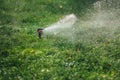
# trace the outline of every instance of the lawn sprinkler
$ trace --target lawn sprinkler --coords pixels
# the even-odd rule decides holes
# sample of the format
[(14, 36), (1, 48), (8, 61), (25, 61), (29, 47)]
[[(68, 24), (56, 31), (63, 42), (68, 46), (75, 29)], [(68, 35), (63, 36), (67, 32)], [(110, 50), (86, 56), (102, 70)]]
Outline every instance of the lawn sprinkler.
[(38, 28), (37, 30), (38, 34), (38, 38), (39, 36), (40, 40), (43, 33), (43, 29), (42, 28)]

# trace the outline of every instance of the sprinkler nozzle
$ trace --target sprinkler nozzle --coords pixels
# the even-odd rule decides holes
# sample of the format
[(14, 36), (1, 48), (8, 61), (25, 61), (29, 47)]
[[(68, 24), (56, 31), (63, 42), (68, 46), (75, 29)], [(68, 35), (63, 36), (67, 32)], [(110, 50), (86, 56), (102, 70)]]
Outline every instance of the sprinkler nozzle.
[(38, 28), (37, 30), (38, 34), (38, 38), (39, 36), (40, 40), (43, 33), (43, 29), (42, 28)]

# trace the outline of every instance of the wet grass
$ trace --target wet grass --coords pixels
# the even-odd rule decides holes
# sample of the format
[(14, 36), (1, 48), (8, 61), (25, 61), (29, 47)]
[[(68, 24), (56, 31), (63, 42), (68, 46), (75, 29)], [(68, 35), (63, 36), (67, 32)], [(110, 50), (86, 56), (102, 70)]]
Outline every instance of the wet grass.
[[(65, 14), (69, 13), (67, 12), (63, 14), (62, 14), (59, 9), (54, 7), (56, 5), (51, 3), (63, 4), (67, 4), (63, 2), (58, 3), (54, 1), (49, 0), (47, 4), (46, 1), (41, 1), (36, 0), (31, 6), (31, 2), (25, 1), (23, 0), (22, 5), (27, 4), (25, 8), (19, 5), (16, 7), (15, 12), (13, 11), (14, 14), (8, 13), (13, 17), (9, 19), (13, 22), (8, 23), (4, 20), (0, 26), (0, 80), (100, 80), (104, 79), (107, 80), (119, 80), (120, 68), (119, 69), (120, 63), (120, 44), (120, 29), (118, 25), (112, 34), (113, 35), (106, 35), (111, 32), (111, 29), (105, 30), (105, 27), (99, 28), (98, 27), (96, 32), (96, 28), (82, 28), (78, 25), (82, 23), (77, 23), (78, 27), (75, 33), (77, 36), (76, 41), (72, 42), (65, 38), (52, 35), (46, 36), (44, 34), (42, 39), (39, 39), (36, 31), (38, 27), (43, 27), (43, 28), (55, 22)], [(45, 11), (45, 6), (50, 6), (51, 8), (49, 9)], [(57, 12), (55, 12), (51, 10), (50, 9), (54, 9), (55, 8)], [(38, 10), (39, 4), (43, 5), (41, 6)], [(38, 4), (35, 7), (34, 6), (33, 8), (34, 4)], [(107, 32), (107, 34), (101, 33), (103, 32)], [(12, 1), (14, 5), (14, 0), (12, 0)], [(8, 9), (4, 11), (8, 12)], [(30, 3), (26, 4), (26, 2)], [(12, 6), (11, 9), (13, 9)], [(3, 15), (3, 13), (0, 14)]]

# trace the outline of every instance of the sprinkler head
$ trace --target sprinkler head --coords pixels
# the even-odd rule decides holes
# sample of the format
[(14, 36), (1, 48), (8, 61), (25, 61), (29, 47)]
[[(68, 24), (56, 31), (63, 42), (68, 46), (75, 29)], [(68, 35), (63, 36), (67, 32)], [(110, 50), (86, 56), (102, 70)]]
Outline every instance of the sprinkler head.
[(38, 34), (38, 38), (39, 36), (40, 40), (43, 33), (43, 29), (42, 28), (38, 28), (37, 30)]

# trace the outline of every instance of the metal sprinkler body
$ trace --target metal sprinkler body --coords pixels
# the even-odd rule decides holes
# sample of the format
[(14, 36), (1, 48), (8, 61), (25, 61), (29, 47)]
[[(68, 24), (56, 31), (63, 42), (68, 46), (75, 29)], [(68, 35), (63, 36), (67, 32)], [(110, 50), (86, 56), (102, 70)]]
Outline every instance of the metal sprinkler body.
[(39, 39), (43, 38), (41, 37), (43, 33), (43, 29), (42, 28), (38, 28), (37, 30)]

